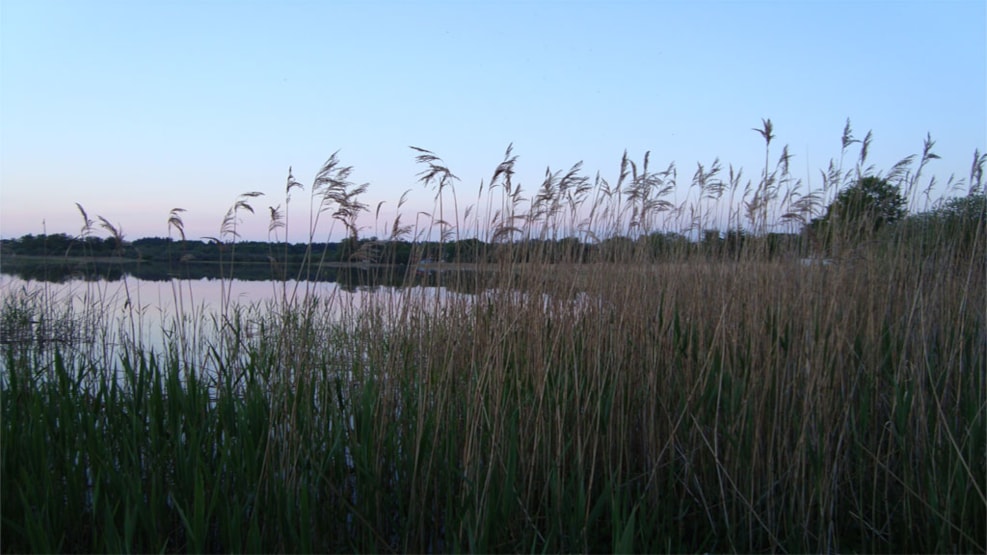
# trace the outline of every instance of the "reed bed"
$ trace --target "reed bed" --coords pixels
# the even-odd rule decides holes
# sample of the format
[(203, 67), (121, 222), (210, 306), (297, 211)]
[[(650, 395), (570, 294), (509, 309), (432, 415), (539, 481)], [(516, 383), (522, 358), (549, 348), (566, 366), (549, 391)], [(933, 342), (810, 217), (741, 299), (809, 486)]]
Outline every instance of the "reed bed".
[[(848, 237), (835, 237), (835, 263), (805, 265), (805, 246), (778, 255), (754, 237), (733, 253), (697, 254), (688, 246), (657, 255), (641, 233), (685, 220), (689, 227), (717, 210), (764, 232), (772, 216), (811, 215), (831, 191), (801, 192), (785, 167), (766, 167), (759, 185), (711, 178), (701, 166), (690, 190), (713, 205), (691, 210), (660, 203), (673, 171), (653, 173), (624, 159), (616, 186), (582, 177), (579, 168), (553, 175), (527, 201), (513, 182), (510, 149), (474, 207), (459, 213), (454, 176), (434, 154), (417, 148), (424, 183), (436, 193), (436, 217), (424, 231), (393, 221), (394, 237), (435, 231), (450, 240), (468, 234), (489, 240), (483, 272), (458, 268), (435, 278), (449, 287), (428, 295), (415, 286), (377, 292), (354, 304), (344, 296), (324, 298), (285, 285), (279, 302), (259, 308), (226, 303), (208, 326), (179, 319), (163, 348), (122, 341), (111, 356), (38, 344), (5, 349), (2, 386), (2, 546), (4, 551), (539, 552), (967, 552), (987, 549), (987, 304), (983, 218), (975, 223), (972, 243), (961, 247), (952, 234), (923, 228), (923, 249), (904, 228), (849, 247)], [(312, 185), (313, 227), (328, 213), (355, 236), (360, 204), (334, 154)], [(576, 235), (628, 238), (612, 251), (548, 253), (529, 249), (530, 239)], [(914, 186), (931, 149), (901, 179)], [(23, 314), (52, 307), (40, 301), (17, 305)], [(224, 226), (250, 205), (239, 198)], [(286, 193), (301, 187), (290, 175)]]

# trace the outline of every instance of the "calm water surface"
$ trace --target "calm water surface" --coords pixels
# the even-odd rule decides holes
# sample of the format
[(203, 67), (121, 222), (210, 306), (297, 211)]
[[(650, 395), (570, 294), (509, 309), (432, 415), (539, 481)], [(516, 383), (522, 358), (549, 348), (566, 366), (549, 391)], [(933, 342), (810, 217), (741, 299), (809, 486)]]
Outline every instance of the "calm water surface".
[(358, 307), (369, 299), (379, 300), (410, 295), (419, 300), (423, 297), (442, 299), (465, 296), (439, 287), (418, 286), (406, 288), (387, 286), (343, 287), (334, 282), (286, 282), (204, 279), (194, 280), (149, 281), (129, 277), (117, 281), (75, 279), (59, 283), (28, 280), (6, 274), (0, 274), (0, 300), (4, 304), (20, 296), (31, 296), (47, 300), (44, 305), (56, 307), (56, 313), (61, 313), (69, 307), (78, 315), (88, 312), (111, 320), (107, 322), (111, 328), (120, 328), (146, 345), (162, 345), (164, 338), (163, 331), (180, 316), (187, 319), (207, 320), (223, 313), (225, 308), (232, 306), (251, 307), (261, 310), (270, 304), (279, 303), (286, 299), (304, 299), (306, 295), (319, 297), (329, 314)]

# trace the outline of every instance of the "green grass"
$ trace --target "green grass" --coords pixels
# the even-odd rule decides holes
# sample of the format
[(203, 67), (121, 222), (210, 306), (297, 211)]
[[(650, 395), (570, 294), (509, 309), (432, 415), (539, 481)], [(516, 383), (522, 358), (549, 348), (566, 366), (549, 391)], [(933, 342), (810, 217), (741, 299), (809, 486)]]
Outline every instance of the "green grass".
[[(987, 548), (987, 301), (984, 262), (940, 233), (935, 248), (912, 249), (908, 235), (893, 233), (875, 239), (835, 265), (804, 267), (796, 255), (777, 257), (755, 240), (728, 256), (677, 256), (654, 262), (645, 243), (634, 242), (592, 264), (529, 258), (522, 265), (502, 250), (488, 272), (464, 272), (456, 277), (473, 295), (430, 296), (415, 288), (384, 289), (357, 305), (346, 294), (322, 298), (285, 290), (279, 301), (259, 307), (225, 303), (218, 314), (192, 313), (205, 322), (176, 321), (171, 341), (159, 349), (116, 338), (127, 334), (91, 311), (71, 312), (47, 295), (4, 298), (4, 334), (44, 316), (91, 342), (21, 342), (5, 345), (0, 404), (3, 551), (272, 552), (714, 552), (979, 552)], [(978, 221), (972, 249), (983, 255), (983, 221)], [(616, 229), (618, 219), (596, 222)]]

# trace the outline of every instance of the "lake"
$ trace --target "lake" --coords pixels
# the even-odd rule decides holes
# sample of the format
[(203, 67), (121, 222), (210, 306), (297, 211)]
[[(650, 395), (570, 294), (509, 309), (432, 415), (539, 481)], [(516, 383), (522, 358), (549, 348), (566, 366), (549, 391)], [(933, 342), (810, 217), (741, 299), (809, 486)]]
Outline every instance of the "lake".
[(377, 306), (398, 306), (406, 300), (446, 302), (450, 299), (464, 299), (473, 296), (435, 285), (434, 277), (404, 286), (374, 284), (372, 279), (364, 279), (362, 285), (329, 281), (268, 281), (201, 279), (146, 280), (124, 275), (112, 280), (94, 279), (90, 276), (67, 277), (60, 281), (44, 281), (0, 273), (0, 303), (3, 319), (0, 329), (0, 344), (46, 343), (66, 345), (80, 337), (111, 344), (132, 343), (156, 350), (165, 346), (178, 328), (182, 335), (208, 341), (217, 339), (223, 318), (236, 314), (244, 318), (241, 323), (247, 333), (262, 319), (272, 314), (274, 307), (285, 306), (287, 300), (318, 299), (319, 317), (322, 321), (331, 321), (359, 309), (371, 301)]
[[(117, 366), (121, 352), (135, 353), (134, 348), (170, 353), (178, 345), (192, 360), (207, 361), (213, 349), (221, 346), (227, 353), (246, 352), (245, 346), (300, 314), (303, 306), (312, 309), (313, 324), (325, 331), (343, 322), (347, 326), (372, 320), (374, 326), (387, 327), (409, 321), (409, 314), (443, 318), (452, 303), (464, 309), (477, 303), (538, 303), (549, 314), (569, 314), (605, 302), (580, 293), (557, 298), (544, 293), (535, 296), (510, 286), (486, 282), (477, 271), (414, 272), (399, 280), (400, 272), (342, 268), (337, 274), (342, 281), (286, 281), (200, 278), (196, 279), (143, 279), (126, 273), (96, 274), (73, 271), (69, 273), (40, 268), (42, 278), (11, 273), (6, 265), (0, 272), (0, 345), (43, 353), (49, 360), (56, 347), (65, 356), (77, 352), (81, 358), (100, 361), (100, 366)], [(238, 335), (231, 343), (230, 331)], [(8, 363), (0, 359), (0, 370)]]

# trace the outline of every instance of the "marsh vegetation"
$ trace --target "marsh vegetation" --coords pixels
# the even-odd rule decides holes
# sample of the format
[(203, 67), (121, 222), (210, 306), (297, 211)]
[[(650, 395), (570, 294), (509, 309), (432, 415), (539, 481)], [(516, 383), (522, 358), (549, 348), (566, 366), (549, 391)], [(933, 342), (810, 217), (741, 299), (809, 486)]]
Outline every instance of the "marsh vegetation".
[[(246, 306), (230, 296), (207, 313), (181, 279), (170, 282), (176, 313), (167, 322), (162, 346), (134, 341), (140, 303), (107, 315), (101, 281), (81, 288), (72, 303), (45, 294), (46, 288), (4, 292), (2, 391), (2, 534), (4, 551), (698, 552), (703, 551), (983, 552), (987, 546), (987, 290), (985, 283), (984, 155), (975, 154), (970, 179), (949, 184), (957, 199), (919, 205), (932, 186), (921, 174), (934, 155), (932, 143), (883, 174), (866, 165), (869, 136), (858, 142), (847, 124), (840, 155), (822, 174), (822, 186), (813, 190), (790, 174), (788, 148), (774, 154), (770, 121), (760, 129), (769, 162), (753, 181), (715, 161), (681, 185), (674, 164), (655, 172), (646, 154), (638, 163), (625, 156), (613, 181), (585, 176), (579, 164), (562, 173), (548, 170), (538, 190), (524, 192), (515, 180), (511, 149), (468, 206), (455, 176), (434, 153), (416, 148), (423, 186), (436, 200), (425, 227), (387, 221), (390, 237), (361, 241), (356, 219), (369, 208), (334, 154), (309, 187), (311, 245), (328, 218), (347, 229), (352, 260), (387, 263), (387, 241), (481, 246), (484, 272), (454, 267), (430, 276), (433, 294), (420, 287), (384, 287), (356, 302), (344, 294), (321, 295), (304, 280), (276, 281), (274, 301)], [(880, 222), (867, 211), (828, 210), (840, 194), (869, 176), (888, 182), (909, 203), (912, 215)], [(223, 246), (227, 273), (235, 267), (238, 220), (252, 212), (257, 192), (236, 199), (215, 241)], [(424, 250), (413, 249), (397, 280), (410, 285)], [(177, 249), (184, 238), (180, 209), (167, 221)], [(270, 209), (270, 230), (287, 234), (284, 211)], [(303, 261), (317, 270), (327, 251), (309, 247)], [(695, 239), (718, 224), (725, 230), (700, 249)], [(779, 247), (768, 238), (782, 230), (801, 239)], [(284, 203), (304, 189), (289, 173)], [(98, 229), (82, 210), (84, 236)], [(103, 220), (110, 237), (124, 245), (120, 231)], [(136, 299), (124, 275), (121, 295)], [(831, 264), (804, 264), (805, 258), (828, 258)]]

